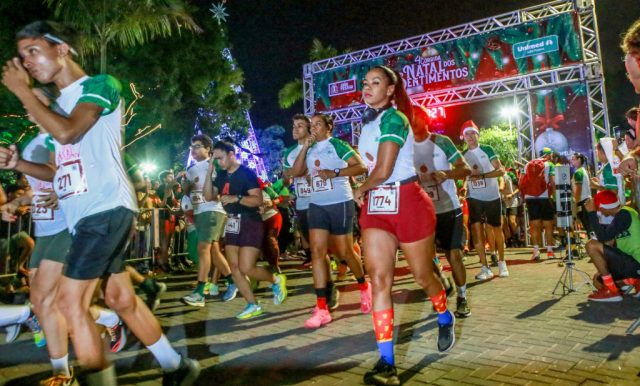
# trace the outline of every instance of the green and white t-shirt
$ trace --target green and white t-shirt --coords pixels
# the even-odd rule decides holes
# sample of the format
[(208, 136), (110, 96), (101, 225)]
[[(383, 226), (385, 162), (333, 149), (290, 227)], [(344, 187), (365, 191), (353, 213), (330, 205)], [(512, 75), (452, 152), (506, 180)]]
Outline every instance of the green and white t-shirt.
[[(31, 218), (35, 226), (33, 234), (37, 237), (41, 237), (54, 235), (67, 229), (65, 218), (62, 210), (47, 208), (38, 204), (42, 196), (46, 194), (43, 190), (53, 190), (53, 185), (51, 182), (40, 180), (29, 175), (25, 174), (33, 193), (31, 209)], [(22, 158), (27, 161), (39, 164), (48, 164), (50, 160), (50, 155), (54, 150), (52, 140), (49, 134), (41, 133), (26, 144), (22, 152)]]
[(625, 196), (624, 186), (624, 182), (622, 177), (619, 173), (614, 173), (613, 169), (610, 163), (608, 163), (603, 166), (602, 172), (600, 176), (600, 183), (604, 188), (606, 190), (617, 190), (617, 194), (621, 203), (624, 204), (626, 199)]
[(56, 105), (68, 116), (79, 103), (91, 103), (103, 108), (100, 118), (96, 122), (76, 143), (63, 145), (54, 140), (57, 170), (54, 181), (54, 188), (59, 198), (59, 204), (65, 215), (68, 229), (73, 233), (77, 222), (88, 216), (119, 207), (124, 207), (137, 212), (137, 204), (133, 188), (123, 164), (121, 149), (124, 128), (122, 124), (123, 106), (121, 99), (121, 83), (113, 77), (106, 74), (93, 77), (84, 76), (60, 91), (60, 95), (56, 100)]
[[(194, 209), (194, 214), (198, 214), (206, 212), (217, 211), (215, 212), (225, 213), (222, 204), (218, 201), (206, 201), (203, 191), (206, 174), (209, 169), (209, 159), (208, 159), (194, 163), (186, 169), (186, 179), (193, 184), (189, 195)], [(216, 175), (215, 170), (212, 174), (212, 181), (215, 180)]]
[(435, 183), (434, 181), (426, 182), (427, 177), (425, 176), (436, 171), (447, 171), (452, 169), (451, 165), (463, 156), (448, 137), (437, 134), (431, 134), (428, 139), (414, 144), (414, 163), (416, 171), (420, 177), (422, 187), (432, 199), (437, 214), (445, 213), (460, 208), (460, 202), (457, 196), (457, 191), (454, 180), (448, 179), (439, 184)]
[[(498, 157), (491, 146), (481, 145), (475, 148), (467, 150), (463, 155), (473, 171), (477, 171), (481, 174), (485, 174), (494, 171), (493, 160), (498, 159)], [(472, 180), (468, 179), (467, 183), (468, 189), (468, 197), (483, 201), (492, 201), (500, 198), (500, 193), (497, 178), (484, 178), (476, 180)]]
[(348, 166), (348, 159), (355, 155), (355, 152), (351, 146), (345, 142), (336, 138), (331, 137), (327, 139), (313, 144), (307, 152), (306, 161), (307, 169), (311, 179), (312, 193), (311, 191), (310, 202), (317, 205), (329, 205), (348, 201), (353, 199), (353, 194), (350, 185), (348, 177), (336, 177), (324, 180), (317, 174), (321, 170), (333, 170), (337, 168), (342, 169)]
[[(305, 177), (297, 177), (293, 179), (296, 198), (296, 210), (308, 210), (312, 189)], [(284, 169), (287, 170), (292, 168), (298, 155), (301, 151), (303, 146), (302, 144), (297, 144), (286, 149), (284, 153)]]
[(590, 178), (588, 171), (583, 167), (579, 167), (574, 173), (573, 177), (573, 181), (574, 187), (577, 185), (581, 185), (581, 193), (580, 197), (576, 197), (576, 202), (581, 202), (591, 197)]
[(414, 164), (414, 138), (408, 120), (404, 114), (393, 107), (390, 107), (382, 113), (374, 120), (364, 125), (361, 130), (361, 135), (359, 139), (358, 150), (370, 173), (375, 168), (377, 160), (378, 150), (380, 143), (389, 142), (394, 142), (401, 146), (392, 174), (384, 183), (392, 183), (401, 181), (416, 176)]

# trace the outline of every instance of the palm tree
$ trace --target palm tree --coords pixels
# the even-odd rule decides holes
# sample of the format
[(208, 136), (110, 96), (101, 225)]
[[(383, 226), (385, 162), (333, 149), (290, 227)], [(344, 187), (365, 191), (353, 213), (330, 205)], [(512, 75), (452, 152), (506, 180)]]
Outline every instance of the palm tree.
[(84, 55), (100, 53), (100, 72), (105, 74), (107, 67), (107, 49), (110, 44), (122, 47), (129, 47), (143, 44), (157, 37), (170, 37), (174, 31), (179, 33), (183, 29), (198, 33), (202, 30), (195, 22), (181, 0), (44, 0), (47, 6), (53, 10), (55, 17), (76, 28), (81, 38), (79, 44)]
[[(303, 82), (299, 77), (287, 83), (280, 89), (278, 95), (278, 100), (280, 108), (287, 109), (304, 98)], [(338, 50), (330, 45), (324, 45), (319, 39), (315, 38), (312, 42), (312, 46), (310, 50), (309, 57), (310, 61), (317, 61), (336, 56), (339, 54)], [(349, 48), (342, 53), (347, 53), (351, 51)]]

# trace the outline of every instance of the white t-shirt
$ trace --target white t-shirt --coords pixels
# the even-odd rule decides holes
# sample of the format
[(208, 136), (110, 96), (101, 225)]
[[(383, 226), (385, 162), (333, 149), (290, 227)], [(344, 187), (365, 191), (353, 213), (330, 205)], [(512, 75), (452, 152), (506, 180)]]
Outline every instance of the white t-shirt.
[(583, 167), (578, 168), (573, 175), (573, 184), (575, 189), (575, 185), (581, 185), (581, 193), (580, 197), (575, 197), (576, 202), (581, 202), (591, 197), (591, 193), (590, 180), (589, 172)]
[(132, 185), (124, 167), (121, 153), (123, 130), (122, 121), (123, 105), (121, 99), (121, 83), (110, 75), (99, 75), (94, 77), (85, 76), (61, 90), (56, 102), (57, 106), (68, 116), (79, 103), (93, 103), (103, 108), (100, 118), (96, 122), (75, 144), (62, 145), (54, 140), (57, 170), (54, 181), (54, 187), (59, 199), (59, 204), (65, 215), (68, 229), (73, 233), (77, 222), (88, 216), (119, 207), (124, 207), (137, 212), (137, 203)]
[[(225, 213), (222, 204), (218, 201), (208, 201), (204, 198), (204, 194), (203, 192), (206, 175), (209, 169), (209, 158), (200, 162), (196, 162), (187, 168), (186, 175), (187, 180), (193, 183), (189, 196), (194, 209), (194, 214), (199, 214), (205, 212), (214, 211), (222, 213)], [(215, 170), (212, 174), (212, 181), (215, 180), (216, 173)]]
[(363, 125), (359, 139), (358, 150), (370, 173), (376, 166), (379, 144), (385, 142), (392, 142), (396, 143), (401, 147), (391, 176), (384, 182), (385, 184), (397, 182), (416, 176), (416, 172), (414, 166), (414, 138), (408, 121), (404, 114), (391, 107), (377, 116), (376, 119)]
[(436, 171), (445, 171), (452, 170), (451, 164), (463, 156), (448, 137), (433, 133), (426, 140), (414, 144), (414, 163), (416, 171), (420, 177), (422, 187), (432, 199), (437, 214), (445, 213), (461, 207), (457, 194), (456, 184), (453, 179), (447, 179), (438, 184), (434, 181), (426, 182), (426, 175)]
[[(498, 157), (490, 146), (480, 145), (474, 149), (465, 151), (464, 156), (472, 171), (476, 170), (482, 174), (491, 172), (495, 169), (491, 162)], [(500, 193), (497, 178), (484, 178), (476, 180), (467, 179), (468, 193), (467, 197), (483, 201), (492, 201), (500, 198)]]
[[(305, 177), (297, 177), (293, 179), (296, 198), (295, 204), (296, 206), (296, 210), (308, 210), (312, 188)], [(286, 149), (284, 155), (284, 170), (292, 168), (298, 155), (301, 152), (303, 145), (297, 144)]]
[(308, 172), (311, 177), (312, 190), (309, 202), (318, 205), (330, 205), (345, 202), (353, 199), (353, 195), (348, 177), (335, 177), (324, 180), (317, 174), (321, 170), (333, 170), (337, 168), (342, 169), (348, 166), (347, 160), (353, 156), (355, 152), (348, 143), (336, 138), (330, 137), (329, 139), (314, 143), (307, 152), (306, 159), (306, 163)]
[[(46, 208), (40, 205), (41, 196), (46, 194), (42, 190), (52, 190), (54, 185), (50, 182), (40, 180), (28, 175), (25, 175), (31, 187), (33, 194), (31, 209), (31, 218), (35, 226), (34, 233), (36, 237), (50, 236), (67, 230), (67, 227), (63, 212), (59, 209)], [(22, 152), (22, 158), (27, 161), (40, 164), (48, 164), (50, 159), (50, 154), (54, 151), (53, 144), (49, 135), (45, 133), (37, 136), (30, 141), (24, 148)]]

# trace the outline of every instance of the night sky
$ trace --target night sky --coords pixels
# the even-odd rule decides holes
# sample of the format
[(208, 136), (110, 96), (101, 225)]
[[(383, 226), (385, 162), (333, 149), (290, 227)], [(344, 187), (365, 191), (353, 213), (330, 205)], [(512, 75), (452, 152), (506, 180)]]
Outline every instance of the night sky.
[[(265, 128), (276, 123), (289, 129), (291, 115), (303, 110), (302, 101), (287, 111), (280, 109), (277, 102), (277, 93), (286, 82), (302, 75), (302, 65), (308, 61), (308, 54), (313, 38), (319, 38), (323, 43), (332, 45), (341, 51), (347, 48), (357, 50), (512, 11), (518, 8), (545, 3), (539, 0), (397, 0), (393, 1), (315, 0), (227, 0), (229, 34), (232, 46), (232, 52), (245, 74), (245, 88), (252, 96), (253, 104), (251, 115), (255, 128)], [(620, 36), (635, 19), (640, 18), (640, 8), (638, 0), (597, 0), (597, 13), (605, 72), (609, 114), (613, 125), (623, 123), (622, 113), (639, 99), (626, 79), (619, 46)]]

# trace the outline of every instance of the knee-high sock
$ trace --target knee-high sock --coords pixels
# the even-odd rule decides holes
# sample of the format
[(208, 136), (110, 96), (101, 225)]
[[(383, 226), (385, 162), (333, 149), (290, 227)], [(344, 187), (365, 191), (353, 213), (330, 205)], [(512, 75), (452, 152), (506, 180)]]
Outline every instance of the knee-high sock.
[(393, 308), (381, 311), (373, 312), (373, 321), (377, 344), (381, 357), (388, 363), (394, 365), (393, 329), (393, 316), (394, 318)]
[(443, 288), (436, 296), (430, 297), (432, 303), (435, 309), (438, 314), (438, 324), (447, 324), (451, 323), (452, 318), (451, 314), (447, 309), (447, 302), (446, 293)]

